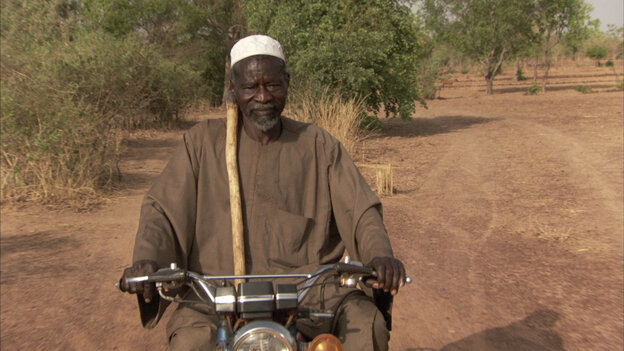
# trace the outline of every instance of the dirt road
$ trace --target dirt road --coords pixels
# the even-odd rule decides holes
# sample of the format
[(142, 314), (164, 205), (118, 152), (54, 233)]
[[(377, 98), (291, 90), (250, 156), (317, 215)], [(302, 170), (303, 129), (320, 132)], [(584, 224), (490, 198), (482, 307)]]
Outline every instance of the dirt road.
[[(554, 90), (545, 95), (525, 96), (519, 91), (486, 96), (469, 84), (442, 91), (442, 99), (429, 102), (429, 110), (420, 110), (411, 124), (389, 119), (385, 132), (366, 141), (363, 152), (366, 162), (394, 165), (396, 195), (382, 198), (386, 222), (397, 256), (403, 260), (414, 282), (397, 296), (391, 350), (622, 350), (624, 329), (623, 232), (623, 91), (582, 94), (569, 89)], [(83, 213), (43, 210), (32, 207), (3, 210), (1, 238), (1, 349), (6, 350), (110, 350), (165, 350), (164, 322), (154, 331), (141, 330), (134, 297), (116, 292), (113, 285), (125, 265), (129, 265), (141, 198), (179, 139), (180, 131), (131, 138), (122, 165), (124, 184), (99, 210)]]

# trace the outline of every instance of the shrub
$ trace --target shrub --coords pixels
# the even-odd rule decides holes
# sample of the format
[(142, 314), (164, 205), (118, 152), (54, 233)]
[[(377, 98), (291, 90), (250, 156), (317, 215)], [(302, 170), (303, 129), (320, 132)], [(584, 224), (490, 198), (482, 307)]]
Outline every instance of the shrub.
[(419, 84), (422, 90), (422, 96), (426, 99), (435, 99), (437, 93), (440, 88), (436, 85), (437, 81), (441, 79), (443, 68), (443, 66), (439, 60), (435, 58), (429, 58), (424, 60), (418, 65), (415, 68), (419, 77)]
[(608, 55), (608, 50), (606, 47), (598, 46), (592, 46), (587, 50), (586, 55), (591, 58), (596, 60), (605, 59)]
[(534, 95), (539, 94), (542, 90), (541, 86), (536, 82), (535, 82), (526, 90), (528, 91), (524, 94), (527, 95)]
[(381, 131), (385, 129), (384, 125), (383, 124), (380, 119), (373, 115), (363, 114), (359, 119), (359, 128), (360, 130), (371, 131)]
[(45, 81), (20, 80), (19, 75), (3, 67), (3, 82), (1, 124), (2, 164), (2, 199), (15, 198), (25, 198), (45, 200), (58, 200), (84, 198), (93, 195), (95, 188), (110, 181), (116, 168), (119, 140), (110, 123), (110, 115), (102, 116), (91, 106), (80, 101), (75, 101), (72, 89), (62, 90)]
[(471, 71), (470, 70), (468, 66), (464, 66), (462, 67), (460, 72), (463, 74), (467, 74)]
[(139, 38), (131, 37), (116, 39), (106, 34), (96, 32), (82, 37), (62, 52), (56, 53), (58, 60), (49, 63), (55, 75), (52, 79), (58, 80), (59, 84), (64, 84), (74, 87), (76, 91), (76, 98), (95, 107), (100, 113), (113, 115), (113, 126), (127, 129), (139, 128), (167, 124), (178, 118), (193, 98), (198, 77), (184, 67), (164, 59), (153, 47), (142, 42)]
[(524, 77), (523, 70), (520, 68), (519, 67), (516, 73), (516, 80), (519, 81), (523, 81), (527, 80), (527, 77), (525, 75)]
[(608, 60), (605, 64), (605, 66), (610, 67), (614, 67), (615, 65), (613, 60)]
[(616, 88), (619, 89), (624, 89), (624, 81), (621, 82), (615, 85)]
[(581, 85), (580, 85), (573, 88), (577, 91), (583, 93), (588, 93), (592, 92), (592, 88), (587, 86)]
[(367, 108), (375, 113), (382, 110), (389, 116), (396, 116), (409, 120), (418, 102), (425, 106), (417, 66), (431, 53), (432, 43), (409, 6), (402, 2), (377, 0), (364, 2), (318, 1), (307, 1), (285, 0), (281, 1), (263, 0), (249, 0), (244, 2), (248, 27), (251, 32), (267, 33), (280, 41), (285, 49), (292, 81), (316, 82), (307, 89), (330, 88), (334, 93), (339, 92), (346, 98), (364, 99)]
[(3, 2), (1, 42), (2, 46), (0, 75), (2, 80), (1, 108), (0, 115), (1, 135), (2, 199), (32, 199), (45, 200), (85, 199), (94, 195), (97, 188), (110, 183), (117, 171), (120, 137), (119, 128), (134, 128), (157, 124), (166, 124), (178, 117), (193, 97), (194, 77), (183, 67), (169, 62), (138, 37), (117, 39), (100, 31), (85, 32), (77, 29), (79, 22), (72, 22), (70, 14), (58, 12), (55, 1), (41, 2)]

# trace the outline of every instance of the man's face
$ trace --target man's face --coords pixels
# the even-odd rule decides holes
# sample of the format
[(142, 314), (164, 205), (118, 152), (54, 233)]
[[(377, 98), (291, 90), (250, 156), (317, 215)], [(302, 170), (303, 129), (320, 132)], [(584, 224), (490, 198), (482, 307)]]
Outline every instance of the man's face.
[(285, 69), (285, 64), (280, 59), (269, 56), (253, 56), (237, 63), (233, 78), (232, 85), (236, 101), (244, 117), (260, 130), (267, 131), (276, 126), (279, 121), (279, 117), (285, 106), (286, 101), (289, 77)]

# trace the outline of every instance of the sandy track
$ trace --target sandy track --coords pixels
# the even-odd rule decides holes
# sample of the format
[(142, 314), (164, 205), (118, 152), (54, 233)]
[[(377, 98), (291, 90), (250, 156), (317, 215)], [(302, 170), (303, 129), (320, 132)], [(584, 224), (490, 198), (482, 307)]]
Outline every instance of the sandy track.
[[(397, 297), (391, 345), (392, 350), (623, 350), (622, 189), (622, 92), (583, 95), (572, 91), (558, 91), (539, 96), (524, 96), (519, 93), (484, 96), (463, 88), (443, 91), (444, 100), (436, 100), (410, 124), (390, 119), (386, 133), (367, 141), (364, 152), (367, 162), (394, 164), (397, 195), (382, 198), (387, 225), (397, 254), (405, 263), (415, 282)], [(1, 240), (1, 349), (165, 350), (164, 323), (153, 331), (141, 330), (133, 297), (116, 292), (112, 286), (130, 260), (141, 196), (161, 169), (180, 136), (179, 131), (131, 139), (122, 166), (125, 185), (98, 210), (87, 213), (33, 209), (3, 209)]]

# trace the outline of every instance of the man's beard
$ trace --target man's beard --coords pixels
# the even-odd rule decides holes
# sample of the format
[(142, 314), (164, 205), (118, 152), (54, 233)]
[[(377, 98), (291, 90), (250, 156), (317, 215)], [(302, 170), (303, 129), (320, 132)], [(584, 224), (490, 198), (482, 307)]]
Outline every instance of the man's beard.
[[(267, 104), (251, 104), (247, 107), (249, 119), (255, 127), (264, 132), (265, 132), (275, 127), (279, 122), (279, 117), (282, 110), (278, 104), (274, 103)], [(273, 108), (274, 111), (275, 112), (269, 115), (259, 114), (255, 114), (254, 111), (256, 109), (269, 108)]]

